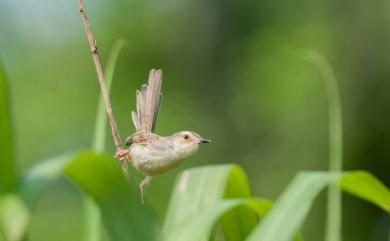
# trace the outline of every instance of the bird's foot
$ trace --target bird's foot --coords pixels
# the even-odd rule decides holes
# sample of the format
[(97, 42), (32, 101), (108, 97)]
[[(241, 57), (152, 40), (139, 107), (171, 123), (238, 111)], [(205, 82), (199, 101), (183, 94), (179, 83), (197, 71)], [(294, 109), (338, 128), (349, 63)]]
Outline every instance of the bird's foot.
[(131, 160), (131, 156), (129, 150), (119, 150), (121, 151), (117, 151), (114, 157), (122, 161), (123, 160), (126, 158), (130, 161)]
[(152, 177), (148, 176), (146, 176), (140, 184), (141, 197), (141, 201), (143, 205), (144, 201), (144, 191), (145, 189), (149, 184), (152, 179)]

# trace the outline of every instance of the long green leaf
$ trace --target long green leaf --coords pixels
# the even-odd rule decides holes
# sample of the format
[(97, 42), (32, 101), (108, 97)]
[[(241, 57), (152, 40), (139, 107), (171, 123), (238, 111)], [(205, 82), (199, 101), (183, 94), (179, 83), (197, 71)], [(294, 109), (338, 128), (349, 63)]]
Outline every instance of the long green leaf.
[[(190, 241), (207, 240), (211, 233), (212, 229), (216, 224), (218, 220), (228, 213), (241, 207), (245, 207), (250, 210), (254, 210), (261, 218), (268, 212), (273, 203), (268, 200), (248, 198), (249, 199), (226, 199), (218, 201), (214, 204), (204, 208), (195, 214), (189, 216), (185, 219), (183, 219), (181, 223), (176, 225), (174, 229), (170, 230), (172, 232), (168, 234), (166, 233), (164, 234), (169, 236), (164, 236), (163, 240), (183, 240)], [(243, 240), (241, 239), (235, 239), (238, 240)]]
[(170, 230), (169, 233), (164, 233), (163, 240), (183, 240), (190, 241), (207, 240), (210, 235), (213, 228), (218, 220), (222, 215), (230, 210), (234, 210), (234, 208), (245, 204), (245, 200), (225, 200), (214, 203), (215, 204), (202, 209), (197, 213), (193, 215), (187, 217), (183, 219), (181, 223), (176, 225), (175, 228)]
[(298, 174), (288, 186), (284, 192), (280, 195), (271, 211), (249, 236), (247, 241), (288, 241), (292, 240), (304, 221), (313, 203), (316, 196), (327, 186), (331, 184), (337, 185), (350, 193), (375, 204), (389, 212), (390, 202), (390, 190), (377, 179), (369, 173), (361, 171), (342, 174), (326, 172), (308, 172)]
[(146, 241), (155, 240), (159, 229), (159, 224), (153, 212), (149, 206), (141, 204), (138, 188), (125, 180), (118, 164), (110, 157), (105, 155), (88, 152), (86, 153), (66, 155), (43, 162), (25, 174), (18, 187), (18, 193), (22, 198), (29, 208), (33, 208), (43, 189), (52, 182), (62, 175), (66, 175), (74, 182), (89, 196), (97, 203), (102, 213), (102, 218), (108, 233), (112, 240), (119, 241), (145, 240)]
[(249, 236), (248, 241), (287, 241), (292, 240), (297, 233), (303, 221), (308, 213), (313, 202), (318, 193), (332, 181), (337, 180), (337, 176), (338, 175), (318, 172), (319, 173), (304, 173), (300, 174), (290, 183), (286, 189), (278, 199), (270, 212), (251, 235)]
[(7, 191), (11, 189), (15, 183), (16, 179), (16, 172), (14, 156), (13, 149), (13, 141), (10, 121), (9, 104), (7, 95), (8, 91), (5, 76), (3, 71), (0, 66), (0, 152), (1, 156), (0, 167), (0, 191)]
[[(237, 165), (220, 165), (216, 166), (210, 166), (191, 169), (183, 172), (176, 183), (170, 202), (163, 229), (163, 236), (165, 240), (174, 240), (175, 235), (180, 232), (183, 236), (190, 237), (192, 233), (184, 234), (177, 228), (184, 225), (187, 220), (196, 219), (200, 213), (206, 212), (212, 207), (219, 208), (217, 204), (227, 197), (242, 198), (247, 198), (251, 196), (248, 183), (244, 172)], [(246, 236), (257, 223), (256, 213), (247, 207), (243, 207), (237, 205), (235, 209), (223, 209), (222, 214), (225, 214), (222, 220), (226, 240), (232, 240), (239, 237), (242, 241)], [(215, 223), (206, 222), (196, 230), (204, 235), (203, 239), (197, 239), (201, 236), (191, 236), (196, 240), (204, 240), (207, 236)], [(227, 230), (230, 226), (233, 230)]]
[(255, 198), (248, 202), (248, 206), (257, 213), (259, 217), (265, 217), (272, 208), (273, 207), (273, 203), (271, 200), (259, 198)]
[(0, 234), (3, 239), (7, 241), (19, 241), (23, 238), (26, 231), (29, 218), (29, 212), (20, 198), (15, 195), (11, 194), (7, 194), (0, 198)]
[(148, 205), (142, 205), (140, 199), (137, 187), (127, 182), (123, 175), (119, 166), (113, 159), (105, 155), (90, 153), (82, 153), (66, 167), (66, 173), (69, 178), (81, 187), (84, 192), (93, 198), (100, 208), (103, 222), (111, 239), (117, 241), (122, 241), (155, 240), (159, 231), (159, 225), (155, 216), (151, 209)]
[(375, 204), (380, 207), (386, 211), (390, 214), (390, 193), (389, 189), (374, 176), (368, 172), (362, 171), (355, 171), (342, 177), (339, 184), (342, 189), (350, 193), (368, 201)]
[[(329, 170), (335, 172), (342, 172), (342, 167), (343, 132), (342, 127), (342, 111), (339, 90), (335, 75), (330, 65), (322, 55), (314, 51), (307, 51), (307, 59), (317, 66), (324, 81), (325, 82), (329, 109)], [(341, 191), (337, 186), (332, 186), (329, 188), (328, 197), (327, 222), (326, 229), (326, 241), (341, 241), (342, 220)]]
[[(244, 240), (257, 224), (258, 218), (254, 211), (250, 207), (244, 206), (239, 206), (223, 215), (221, 219), (221, 223), (223, 231), (224, 232), (226, 241)], [(244, 171), (240, 168), (232, 168), (226, 185), (224, 198), (251, 198), (252, 196), (248, 179)], [(257, 204), (258, 207), (264, 207), (263, 202), (259, 200), (258, 202), (252, 202)]]

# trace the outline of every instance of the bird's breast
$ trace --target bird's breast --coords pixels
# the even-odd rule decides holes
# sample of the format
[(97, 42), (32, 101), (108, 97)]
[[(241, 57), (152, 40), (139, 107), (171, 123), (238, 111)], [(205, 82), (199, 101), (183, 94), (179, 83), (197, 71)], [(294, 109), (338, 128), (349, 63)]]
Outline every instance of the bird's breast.
[(175, 167), (181, 163), (184, 158), (180, 158), (182, 157), (176, 153), (173, 146), (163, 142), (161, 143), (153, 143), (146, 145), (134, 144), (130, 146), (130, 151), (132, 158), (132, 163), (135, 168), (139, 171), (147, 175), (151, 176), (155, 176), (167, 171)]

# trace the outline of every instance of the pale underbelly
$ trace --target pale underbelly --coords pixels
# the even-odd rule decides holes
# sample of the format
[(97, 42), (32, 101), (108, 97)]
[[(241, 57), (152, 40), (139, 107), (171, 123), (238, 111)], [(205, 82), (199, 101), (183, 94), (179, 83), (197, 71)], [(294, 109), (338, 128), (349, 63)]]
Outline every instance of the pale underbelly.
[(133, 166), (139, 171), (146, 175), (151, 176), (155, 176), (163, 173), (172, 169), (181, 164), (184, 158), (176, 156), (172, 156), (171, 153), (167, 152), (158, 153), (158, 155), (152, 152), (145, 147), (134, 147), (130, 149), (131, 157), (131, 161)]

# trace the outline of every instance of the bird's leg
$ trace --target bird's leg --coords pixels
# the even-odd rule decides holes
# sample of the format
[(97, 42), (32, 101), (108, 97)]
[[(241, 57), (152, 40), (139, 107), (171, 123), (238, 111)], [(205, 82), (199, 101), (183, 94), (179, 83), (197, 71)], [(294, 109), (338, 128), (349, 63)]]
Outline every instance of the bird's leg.
[(114, 157), (122, 161), (125, 157), (126, 158), (130, 161), (131, 160), (131, 156), (129, 150), (119, 150), (121, 151), (117, 151)]
[(152, 179), (152, 177), (150, 176), (146, 176), (140, 184), (141, 198), (142, 203), (144, 203), (144, 191), (145, 189), (149, 184)]

